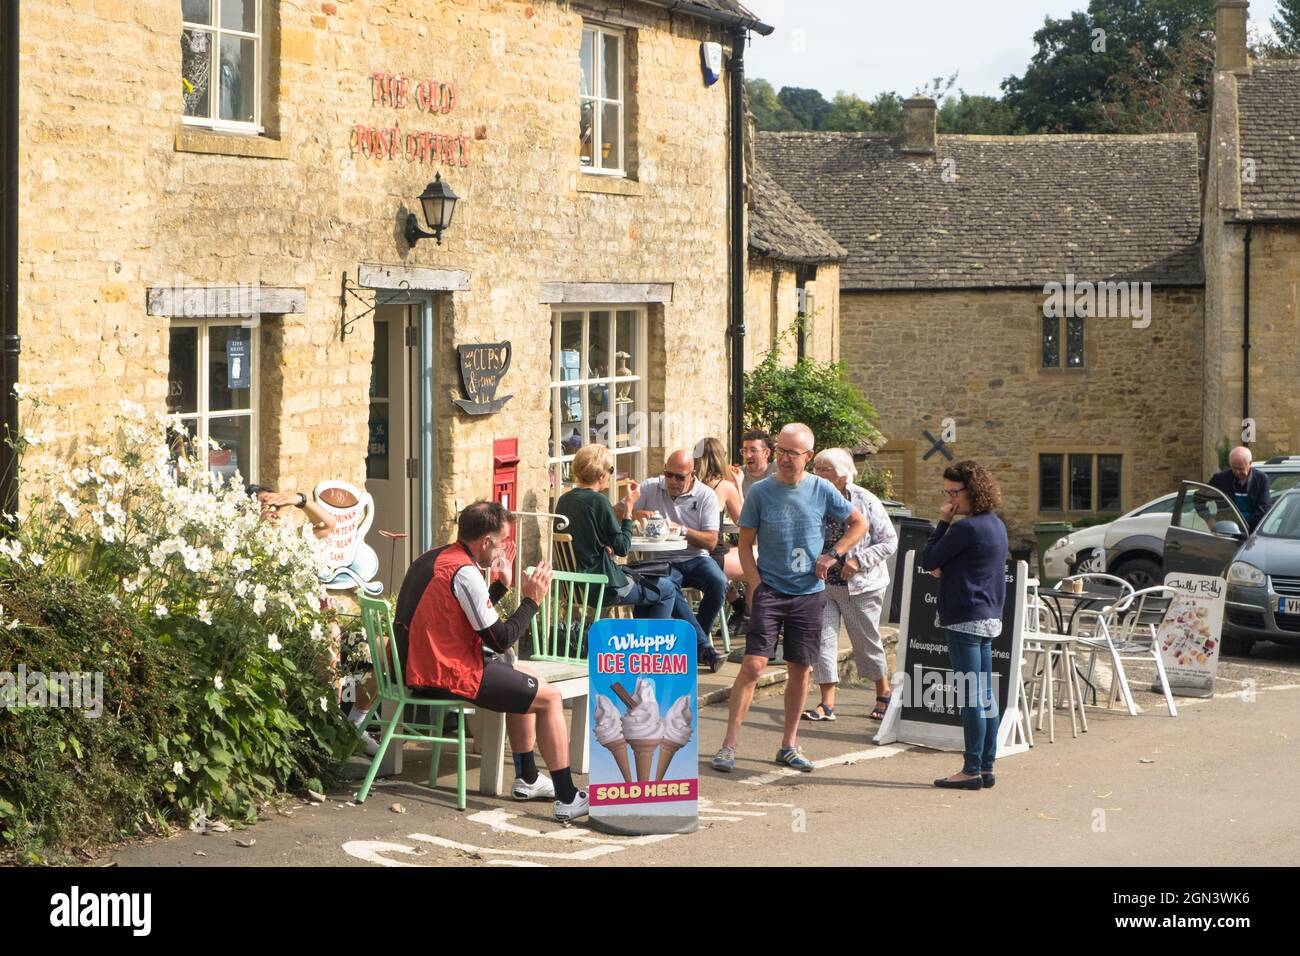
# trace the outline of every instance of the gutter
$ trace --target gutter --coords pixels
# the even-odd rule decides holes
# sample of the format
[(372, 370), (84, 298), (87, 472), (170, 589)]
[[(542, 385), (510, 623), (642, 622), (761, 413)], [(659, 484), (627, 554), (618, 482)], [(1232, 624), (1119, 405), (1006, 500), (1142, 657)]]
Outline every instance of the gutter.
[(774, 32), (774, 28), (750, 16), (720, 11), (691, 0), (646, 0), (649, 4), (668, 9), (671, 13), (682, 12), (698, 18), (730, 27), (753, 31), (763, 36), (768, 36)]
[[(0, 161), (4, 175), (0, 180), (0, 327), (0, 339), (4, 416), (4, 434), (0, 434), (0, 514), (16, 514), (18, 499), (17, 459), (12, 447), (3, 440), (7, 435), (16, 439), (19, 434), (19, 408), (14, 386), (18, 381), (20, 344), (17, 308), (18, 303), (19, 125), (19, 0), (0, 0), (4, 5), (0, 42)], [(0, 528), (10, 528), (9, 519), (0, 519)]]

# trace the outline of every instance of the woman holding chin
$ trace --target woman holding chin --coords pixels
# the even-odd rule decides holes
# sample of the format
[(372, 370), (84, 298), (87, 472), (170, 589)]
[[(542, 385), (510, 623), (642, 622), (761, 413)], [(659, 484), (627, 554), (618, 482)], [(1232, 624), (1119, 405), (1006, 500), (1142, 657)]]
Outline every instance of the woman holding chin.
[(994, 763), (1000, 719), (992, 687), (991, 641), (1001, 634), (1008, 538), (1006, 528), (996, 511), (1001, 505), (1001, 491), (990, 473), (976, 461), (966, 460), (951, 465), (943, 471), (944, 504), (940, 510), (939, 521), (920, 557), (920, 566), (940, 579), (939, 618), (947, 637), (951, 662), (956, 679), (964, 731), (964, 762), (962, 772), (934, 781), (935, 787), (976, 790), (995, 786)]

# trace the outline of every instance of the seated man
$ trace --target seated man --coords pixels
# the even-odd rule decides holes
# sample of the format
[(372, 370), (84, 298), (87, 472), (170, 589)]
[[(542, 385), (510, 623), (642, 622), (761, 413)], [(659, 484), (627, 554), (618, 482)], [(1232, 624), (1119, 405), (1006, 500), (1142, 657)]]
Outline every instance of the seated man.
[[(499, 504), (478, 500), (459, 514), (456, 543), (424, 553), (412, 564), (401, 586), (393, 625), (405, 682), (414, 696), (458, 698), (506, 715), (511, 747), (520, 760), (511, 795), (516, 799), (554, 798), (554, 817), (562, 823), (588, 814), (588, 794), (574, 785), (569, 764), (569, 743), (560, 693), (524, 663), (512, 665), (500, 656), (523, 635), (547, 593), (551, 579), (551, 566), (542, 562), (521, 583), (519, 608), (503, 622), (493, 607), (509, 589), (513, 571), (506, 553), (511, 515)], [(538, 771), (533, 751), (536, 742), (553, 777), (549, 779)], [(492, 588), (485, 583), (483, 567), (491, 567)]]
[(634, 517), (644, 517), (656, 512), (684, 531), (688, 548), (653, 555), (669, 563), (672, 580), (679, 586), (701, 590), (702, 596), (697, 612), (693, 615), (680, 592), (677, 598), (681, 606), (674, 609), (674, 617), (696, 625), (700, 662), (716, 672), (723, 662), (708, 637), (724, 600), (728, 584), (724, 572), (709, 554), (718, 543), (720, 507), (716, 492), (695, 478), (693, 459), (686, 450), (673, 451), (666, 462), (661, 477), (650, 478), (640, 484), (640, 495)]

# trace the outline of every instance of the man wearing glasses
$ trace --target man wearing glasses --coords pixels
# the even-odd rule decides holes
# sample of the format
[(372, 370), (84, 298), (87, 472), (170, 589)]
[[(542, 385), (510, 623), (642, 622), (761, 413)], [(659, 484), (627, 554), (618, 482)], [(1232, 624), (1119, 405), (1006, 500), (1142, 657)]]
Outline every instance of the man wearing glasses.
[(639, 502), (633, 517), (641, 518), (657, 512), (668, 521), (671, 529), (679, 528), (684, 532), (687, 548), (681, 551), (663, 553), (660, 557), (669, 564), (671, 577), (678, 586), (696, 588), (703, 594), (697, 611), (693, 614), (679, 590), (673, 617), (696, 623), (699, 661), (716, 673), (721, 667), (722, 659), (708, 638), (725, 596), (728, 582), (722, 570), (710, 555), (718, 540), (720, 515), (720, 506), (715, 492), (694, 477), (693, 459), (686, 450), (676, 450), (665, 462), (661, 477), (649, 478), (641, 483)]
[[(729, 721), (723, 744), (711, 763), (716, 771), (733, 771), (740, 727), (751, 703), (757, 683), (784, 632), (784, 656), (787, 663), (784, 733), (775, 762), (809, 773), (814, 767), (795, 744), (813, 663), (819, 655), (825, 597), (825, 579), (831, 567), (842, 566), (849, 551), (868, 530), (868, 523), (830, 482), (805, 471), (814, 450), (814, 435), (805, 424), (790, 424), (781, 430), (776, 443), (777, 472), (771, 479), (756, 483), (746, 497), (739, 521), (739, 554), (752, 604), (744, 658), (729, 699)], [(823, 523), (828, 518), (845, 524), (845, 534), (824, 554)]]

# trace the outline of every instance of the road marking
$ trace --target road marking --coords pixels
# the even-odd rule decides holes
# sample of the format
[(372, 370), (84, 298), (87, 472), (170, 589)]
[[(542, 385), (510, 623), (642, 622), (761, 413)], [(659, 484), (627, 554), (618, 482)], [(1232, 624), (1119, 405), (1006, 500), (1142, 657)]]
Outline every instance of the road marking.
[(1266, 692), (1294, 690), (1300, 689), (1300, 684), (1289, 684), (1285, 685), (1270, 685), (1243, 690), (1225, 694), (1217, 694), (1209, 698), (1188, 698), (1178, 697), (1178, 706), (1203, 704), (1215, 700), (1238, 699), (1248, 696), (1252, 696)]
[[(814, 768), (819, 769), (840, 765), (850, 765), (860, 761), (890, 757), (908, 751), (908, 747), (892, 745), (874, 747), (870, 750), (857, 751), (834, 757), (813, 761)], [(741, 779), (737, 782), (752, 786), (760, 786), (792, 776), (800, 776), (804, 773), (791, 767), (769, 773)]]
[(517, 825), (508, 822), (521, 816), (500, 808), (475, 813), (466, 818), (467, 822), (482, 824), (499, 833), (563, 841), (581, 842), (597, 844), (613, 844), (621, 846), (637, 846), (648, 845), (672, 838), (675, 834), (663, 834), (634, 837), (620, 837), (612, 835), (600, 835), (589, 829), (573, 826), (557, 830), (545, 831)]
[(350, 841), (342, 844), (342, 849), (349, 855), (367, 862), (387, 867), (416, 867), (421, 864), (410, 863), (389, 859), (383, 856), (384, 853), (398, 853), (419, 856), (423, 854), (417, 849), (400, 844), (389, 843), (381, 841)]
[(626, 847), (616, 844), (604, 843), (584, 849), (566, 853), (560, 852), (525, 850), (511, 850), (480, 847), (422, 833), (408, 834), (407, 839), (430, 843), (436, 846), (457, 850), (470, 854), (549, 859), (568, 861), (585, 861), (594, 859), (624, 850)]

